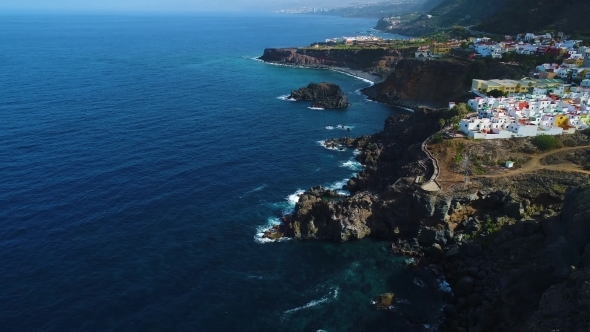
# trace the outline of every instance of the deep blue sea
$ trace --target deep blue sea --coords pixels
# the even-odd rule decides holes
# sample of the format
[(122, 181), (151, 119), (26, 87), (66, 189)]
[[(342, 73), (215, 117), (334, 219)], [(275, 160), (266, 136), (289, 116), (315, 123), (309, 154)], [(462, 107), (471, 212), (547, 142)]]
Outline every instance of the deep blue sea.
[[(374, 27), (374, 20), (317, 16), (261, 14), (235, 15), (210, 14), (187, 16), (0, 16), (0, 330), (5, 331), (418, 331), (436, 325), (442, 303), (438, 282), (426, 273), (404, 270), (404, 258), (390, 255), (387, 242), (364, 240), (346, 244), (286, 241), (266, 244), (256, 235), (294, 207), (297, 192), (315, 185), (338, 188), (360, 168), (352, 150), (338, 151), (325, 149), (317, 142), (332, 137), (375, 133), (382, 128), (385, 119), (399, 111), (366, 100), (358, 91), (369, 83), (335, 72), (270, 65), (254, 60), (267, 47), (301, 46), (333, 37), (355, 35)], [(306, 103), (284, 101), (280, 97), (299, 87), (322, 80), (337, 83), (348, 93), (352, 106), (345, 110), (311, 110)], [(371, 298), (383, 292), (394, 292), (402, 301), (391, 311), (375, 311), (370, 305)], [(337, 125), (350, 126), (351, 132), (337, 129)]]

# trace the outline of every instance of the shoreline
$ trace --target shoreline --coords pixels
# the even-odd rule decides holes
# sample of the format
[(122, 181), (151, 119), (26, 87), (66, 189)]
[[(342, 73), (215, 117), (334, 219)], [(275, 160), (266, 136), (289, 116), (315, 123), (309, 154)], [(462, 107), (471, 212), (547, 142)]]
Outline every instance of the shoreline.
[(385, 81), (385, 79), (373, 74), (361, 70), (357, 70), (344, 67), (311, 66), (287, 64), (283, 63), (271, 62), (260, 59), (260, 57), (255, 57), (254, 60), (271, 65), (305, 69), (326, 70), (340, 73), (352, 77), (370, 84), (368, 87), (360, 89), (361, 92), (368, 100), (401, 109), (411, 113), (415, 113), (415, 108), (413, 108), (408, 105), (400, 103), (388, 103), (373, 99), (367, 94), (363, 90), (371, 87), (378, 83)]
[(376, 84), (384, 81), (384, 79), (378, 76), (361, 70), (357, 70), (345, 67), (312, 66), (300, 65), (296, 65), (283, 63), (271, 62), (260, 59), (260, 57), (255, 57), (254, 60), (262, 62), (266, 64), (296, 68), (312, 69), (321, 70), (326, 70), (340, 73), (345, 75), (350, 76), (368, 83), (372, 86)]

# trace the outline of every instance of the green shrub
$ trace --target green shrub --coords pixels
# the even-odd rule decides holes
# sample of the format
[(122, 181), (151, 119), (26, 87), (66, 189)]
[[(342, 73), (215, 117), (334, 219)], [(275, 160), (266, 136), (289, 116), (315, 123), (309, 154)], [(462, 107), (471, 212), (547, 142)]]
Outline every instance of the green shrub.
[(457, 147), (457, 154), (462, 154), (464, 151), (465, 145), (463, 143), (459, 143)]
[(550, 150), (554, 149), (559, 147), (560, 143), (558, 139), (554, 136), (546, 135), (541, 135), (533, 138), (532, 142), (538, 148), (543, 151)]
[(440, 132), (436, 132), (438, 133), (434, 134), (432, 139), (431, 142), (435, 144), (443, 141), (443, 134)]
[(475, 168), (475, 173), (479, 175), (481, 175), (485, 174), (485, 169), (480, 165), (476, 165)]

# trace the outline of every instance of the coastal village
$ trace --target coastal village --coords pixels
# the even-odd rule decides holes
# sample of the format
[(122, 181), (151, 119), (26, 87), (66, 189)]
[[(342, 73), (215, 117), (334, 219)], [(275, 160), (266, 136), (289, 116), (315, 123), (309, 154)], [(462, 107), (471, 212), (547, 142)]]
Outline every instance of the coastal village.
[[(590, 88), (584, 87), (574, 87), (570, 84), (564, 84), (562, 80), (554, 79), (491, 80), (485, 80), (473, 79), (472, 91), (479, 96), (468, 101), (469, 109), (474, 112), (473, 116), (460, 120), (459, 128), (468, 138), (483, 139), (491, 139), (521, 137), (530, 137), (540, 135), (552, 135), (571, 134), (578, 130), (583, 130), (588, 128), (590, 124)], [(489, 97), (481, 93), (481, 91), (495, 91), (508, 92), (506, 97)], [(450, 108), (455, 106), (454, 102), (449, 104)]]

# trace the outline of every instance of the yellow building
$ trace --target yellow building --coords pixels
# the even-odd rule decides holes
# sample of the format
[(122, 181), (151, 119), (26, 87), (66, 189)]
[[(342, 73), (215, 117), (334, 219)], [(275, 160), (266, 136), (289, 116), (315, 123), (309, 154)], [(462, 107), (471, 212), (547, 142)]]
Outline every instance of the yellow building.
[(485, 86), (487, 90), (487, 82), (486, 80), (474, 79), (472, 81), (472, 85), (471, 89), (474, 90), (479, 91), (483, 91), (483, 87)]
[(528, 93), (531, 88), (538, 87), (555, 87), (563, 85), (563, 81), (554, 79), (522, 79), (518, 81), (517, 80), (499, 79), (488, 80), (472, 79), (472, 90), (476, 90), (484, 92), (488, 92), (494, 90), (498, 90), (505, 93)]
[(590, 115), (588, 114), (580, 114), (580, 120), (586, 124), (590, 125)]
[(446, 43), (435, 43), (431, 45), (430, 46), (430, 53), (434, 55), (444, 55), (450, 53), (451, 47), (452, 46)]
[(562, 114), (560, 115), (555, 116), (554, 125), (554, 126), (561, 127), (565, 129), (570, 127), (569, 120), (568, 116)]
[(566, 59), (565, 58), (564, 63), (569, 64), (574, 64), (578, 66), (579, 67), (583, 67), (584, 61), (584, 59), (582, 58), (580, 59)]
[(542, 71), (544, 72), (539, 72), (539, 78), (542, 79), (552, 79), (556, 77), (558, 75), (554, 72), (550, 72)]

